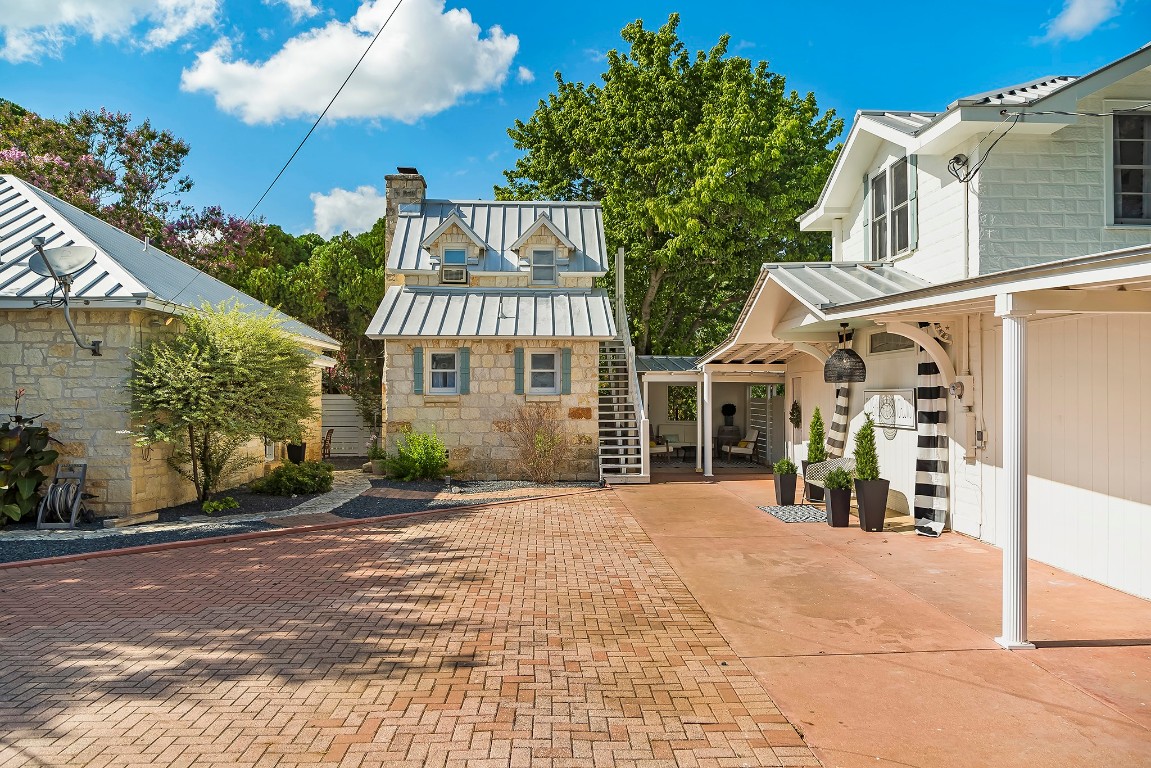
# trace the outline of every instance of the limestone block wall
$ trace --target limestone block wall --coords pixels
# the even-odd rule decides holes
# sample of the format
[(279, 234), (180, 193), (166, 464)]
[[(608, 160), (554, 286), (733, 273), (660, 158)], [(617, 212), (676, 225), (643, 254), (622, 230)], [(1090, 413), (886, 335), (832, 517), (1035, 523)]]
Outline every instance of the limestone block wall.
[[(538, 340), (446, 340), (386, 341), (384, 379), (384, 433), (386, 450), (394, 452), (398, 438), (407, 431), (438, 433), (448, 449), (452, 475), (478, 479), (524, 479), (517, 457), (517, 451), (508, 425), (518, 408), (537, 403), (553, 406), (564, 421), (573, 445), (573, 458), (562, 479), (589, 480), (597, 479), (598, 424), (597, 419), (599, 342), (579, 340), (546, 341)], [(571, 395), (548, 396), (515, 395), (514, 349), (521, 346), (526, 351), (567, 347), (572, 349)], [(431, 351), (466, 346), (470, 349), (470, 394), (440, 397), (413, 393), (413, 347), (422, 346), (426, 362)]]

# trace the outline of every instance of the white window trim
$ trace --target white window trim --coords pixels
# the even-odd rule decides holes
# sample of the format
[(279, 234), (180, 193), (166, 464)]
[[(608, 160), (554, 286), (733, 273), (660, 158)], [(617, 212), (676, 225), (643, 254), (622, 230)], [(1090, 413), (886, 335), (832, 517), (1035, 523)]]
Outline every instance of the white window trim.
[[(526, 358), (524, 367), (525, 379), (525, 395), (559, 395), (561, 390), (563, 373), (562, 369), (563, 363), (561, 352), (557, 349), (533, 349), (529, 348), (524, 350)], [(553, 387), (543, 388), (534, 387), (532, 383), (532, 374), (534, 370), (532, 363), (533, 355), (541, 355), (544, 354), (551, 355), (554, 362), (553, 370), (555, 377)]]
[[(556, 285), (558, 282), (559, 268), (558, 270), (559, 252), (561, 250), (557, 247), (541, 247), (532, 247), (529, 269), (532, 283), (542, 285)], [(550, 252), (552, 255), (552, 264), (548, 265), (552, 271), (553, 278), (549, 280), (541, 280), (536, 278), (536, 256), (537, 252)]]
[[(1116, 223), (1115, 218), (1114, 200), (1115, 196), (1114, 171), (1114, 116), (1104, 118), (1104, 218), (1104, 229), (1127, 230), (1146, 230), (1151, 223)], [(1119, 109), (1130, 109), (1144, 105), (1151, 101), (1151, 97), (1141, 100), (1105, 100), (1103, 112), (1109, 113)]]
[(907, 185), (908, 196), (901, 205), (908, 210), (907, 221), (908, 230), (906, 238), (909, 246), (901, 250), (894, 251), (893, 223), (895, 219), (895, 209), (892, 205), (893, 197), (892, 169), (901, 162), (905, 163), (905, 173), (910, 174), (913, 170), (908, 154), (892, 160), (867, 178), (870, 186), (881, 174), (884, 178), (887, 206), (883, 215), (888, 253), (880, 255), (876, 251), (874, 239), (875, 235), (876, 216), (873, 211), (874, 193), (870, 188), (866, 202), (865, 219), (869, 224), (866, 233), (868, 239), (867, 252), (871, 261), (891, 261), (911, 254), (914, 249), (911, 244), (910, 219), (911, 215), (910, 178)]
[[(460, 358), (458, 350), (429, 349), (426, 353), (426, 363), (427, 369), (425, 373), (427, 384), (425, 388), (425, 394), (431, 396), (445, 396), (458, 395), (460, 390)], [(436, 355), (449, 355), (453, 356), (454, 368), (450, 370), (455, 374), (454, 378), (455, 384), (451, 387), (435, 387), (434, 382), (434, 376), (436, 372), (444, 373), (447, 369), (434, 369), (432, 361)]]

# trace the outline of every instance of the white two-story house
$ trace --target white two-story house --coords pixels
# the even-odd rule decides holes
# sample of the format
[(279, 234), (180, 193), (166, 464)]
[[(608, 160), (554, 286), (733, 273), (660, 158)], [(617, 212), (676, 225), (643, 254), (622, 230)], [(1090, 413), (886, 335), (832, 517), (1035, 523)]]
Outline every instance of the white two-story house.
[[(788, 400), (799, 403), (805, 417), (816, 404), (827, 414), (840, 406), (848, 453), (865, 411), (877, 417), (881, 472), (893, 484), (888, 506), (914, 513), (920, 533), (958, 532), (1004, 548), (1004, 646), (1026, 646), (1026, 561), (1029, 557), (1151, 599), (1151, 474), (1144, 463), (1151, 454), (1151, 404), (1142, 392), (1151, 373), (1151, 50), (1147, 47), (1083, 77), (1055, 76), (954, 101), (940, 112), (861, 111), (817, 204), (799, 220), (804, 230), (832, 232), (833, 256), (831, 263), (766, 265), (731, 337), (702, 359), (704, 370), (737, 364), (782, 372)], [(844, 329), (866, 365), (866, 380), (836, 389), (824, 381), (824, 364)], [(792, 450), (800, 455), (806, 429), (791, 435)]]

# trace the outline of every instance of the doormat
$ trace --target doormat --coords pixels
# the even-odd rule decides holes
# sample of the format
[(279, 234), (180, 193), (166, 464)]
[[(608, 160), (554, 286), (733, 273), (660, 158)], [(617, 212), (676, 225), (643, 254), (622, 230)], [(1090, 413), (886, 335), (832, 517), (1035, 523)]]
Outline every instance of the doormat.
[(786, 523), (827, 523), (825, 508), (817, 506), (802, 504), (800, 505), (776, 506), (760, 506), (759, 509), (773, 516)]

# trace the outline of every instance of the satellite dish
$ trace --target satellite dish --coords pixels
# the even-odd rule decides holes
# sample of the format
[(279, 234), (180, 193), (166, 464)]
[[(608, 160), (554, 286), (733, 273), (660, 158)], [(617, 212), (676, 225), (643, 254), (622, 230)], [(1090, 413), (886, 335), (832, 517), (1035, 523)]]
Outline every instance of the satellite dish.
[(30, 270), (42, 276), (58, 278), (69, 276), (82, 270), (88, 266), (95, 260), (96, 252), (94, 248), (82, 246), (65, 246), (45, 250), (40, 248), (29, 260), (28, 265)]

